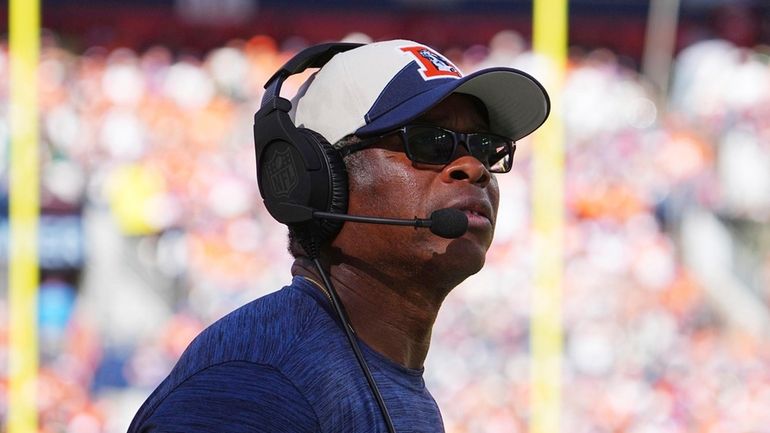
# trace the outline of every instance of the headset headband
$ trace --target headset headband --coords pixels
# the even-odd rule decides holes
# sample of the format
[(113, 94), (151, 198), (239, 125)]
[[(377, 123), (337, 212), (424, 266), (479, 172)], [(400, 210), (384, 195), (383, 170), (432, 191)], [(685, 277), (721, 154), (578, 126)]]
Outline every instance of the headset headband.
[(353, 43), (339, 43), (327, 43), (306, 48), (293, 57), (269, 78), (264, 87), (266, 90), (263, 96), (261, 105), (264, 106), (268, 104), (271, 99), (279, 97), (282, 84), (288, 77), (302, 72), (308, 68), (322, 68), (334, 55), (360, 47), (365, 44)]

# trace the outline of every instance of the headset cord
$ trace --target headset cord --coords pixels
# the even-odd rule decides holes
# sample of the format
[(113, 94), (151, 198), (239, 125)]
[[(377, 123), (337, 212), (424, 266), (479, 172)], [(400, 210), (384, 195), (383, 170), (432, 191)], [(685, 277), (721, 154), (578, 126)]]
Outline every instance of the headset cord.
[(372, 375), (355, 338), (355, 332), (348, 320), (335, 288), (323, 268), (318, 258), (313, 258), (313, 261), (321, 277), (329, 292), (334, 309), (341, 322), (348, 341), (361, 368), (367, 380), (369, 386), (382, 414), (389, 433), (396, 433), (390, 416), (382, 396)]

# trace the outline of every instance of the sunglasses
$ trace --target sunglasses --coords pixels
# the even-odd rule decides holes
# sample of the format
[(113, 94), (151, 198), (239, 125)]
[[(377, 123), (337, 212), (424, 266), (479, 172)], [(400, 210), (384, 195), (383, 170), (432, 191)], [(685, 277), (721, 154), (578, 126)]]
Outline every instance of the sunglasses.
[(472, 133), (460, 133), (432, 125), (417, 125), (408, 125), (382, 135), (364, 140), (341, 149), (343, 157), (367, 147), (389, 135), (397, 134), (401, 136), (406, 155), (412, 162), (435, 165), (446, 165), (461, 155), (457, 154), (458, 144), (462, 144), (469, 154), (477, 159), (492, 173), (505, 173), (510, 171), (516, 146), (509, 138), (491, 133), (484, 132)]

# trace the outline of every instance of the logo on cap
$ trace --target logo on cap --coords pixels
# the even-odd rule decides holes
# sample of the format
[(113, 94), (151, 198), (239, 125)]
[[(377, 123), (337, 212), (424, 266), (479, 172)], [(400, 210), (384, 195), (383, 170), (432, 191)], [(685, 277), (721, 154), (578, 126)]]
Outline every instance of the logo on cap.
[(410, 46), (399, 48), (404, 52), (409, 53), (419, 62), (421, 66), (419, 70), (424, 80), (429, 80), (439, 78), (460, 78), (462, 75), (458, 68), (448, 60), (434, 51), (424, 46)]

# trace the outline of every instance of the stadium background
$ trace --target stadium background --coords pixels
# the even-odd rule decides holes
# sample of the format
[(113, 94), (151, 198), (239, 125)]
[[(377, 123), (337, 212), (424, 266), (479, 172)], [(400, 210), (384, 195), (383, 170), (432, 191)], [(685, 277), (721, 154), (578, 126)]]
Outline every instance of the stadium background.
[[(531, 1), (431, 0), (352, 1), (146, 0), (132, 2), (44, 0), (40, 74), (42, 214), (40, 228), (40, 432), (124, 432), (136, 408), (169, 370), (195, 333), (230, 310), (289, 281), (285, 229), (271, 220), (260, 204), (256, 188), (251, 124), (266, 78), (291, 55), (306, 45), (338, 38), (361, 41), (400, 37), (418, 39), (446, 53), (465, 73), (491, 65), (507, 65), (545, 76), (544, 64), (531, 50)], [(670, 83), (664, 94), (641, 72), (649, 2), (576, 0), (570, 3), (570, 54), (563, 96), (566, 139), (566, 210), (563, 321), (564, 336), (562, 425), (565, 432), (770, 432), (770, 313), (770, 5), (763, 1), (682, 0)], [(526, 138), (519, 147), (513, 172), (499, 178), (502, 193), (497, 235), (485, 269), (454, 291), (440, 314), (426, 368), (426, 380), (441, 407), (448, 432), (526, 432), (529, 418), (529, 329), (532, 291), (531, 142)], [(0, 303), (0, 388), (7, 386), (7, 285), (4, 277)], [(9, 143), (8, 87), (0, 87), (0, 142)], [(7, 193), (1, 192), (0, 251), (8, 257)], [(0, 78), (8, 83), (8, 51), (5, 37), (0, 52)], [(7, 192), (7, 145), (0, 148), (2, 187)], [(289, 81), (283, 93), (290, 95), (302, 79)], [(5, 391), (0, 398), (0, 418), (6, 419)]]

